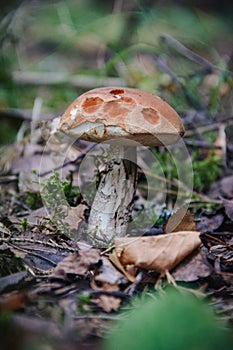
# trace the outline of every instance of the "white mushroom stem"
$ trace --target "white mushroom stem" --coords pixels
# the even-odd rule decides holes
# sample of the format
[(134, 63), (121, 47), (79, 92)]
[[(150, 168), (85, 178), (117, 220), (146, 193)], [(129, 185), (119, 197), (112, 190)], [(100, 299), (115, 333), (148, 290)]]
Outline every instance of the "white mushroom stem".
[(111, 145), (109, 152), (109, 161), (102, 175), (91, 209), (89, 220), (89, 225), (88, 230), (91, 236), (97, 241), (107, 242), (111, 241), (114, 236), (124, 236), (126, 233), (129, 220), (132, 208), (136, 185), (137, 168), (136, 159), (136, 147), (130, 147), (115, 145)]

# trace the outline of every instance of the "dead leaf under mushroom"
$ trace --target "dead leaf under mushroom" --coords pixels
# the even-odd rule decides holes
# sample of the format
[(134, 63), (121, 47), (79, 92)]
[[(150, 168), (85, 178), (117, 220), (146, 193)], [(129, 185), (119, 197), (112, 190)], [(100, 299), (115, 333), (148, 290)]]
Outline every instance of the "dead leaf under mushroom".
[(167, 233), (183, 231), (195, 231), (196, 229), (196, 225), (194, 219), (192, 215), (185, 205), (184, 205), (175, 212), (167, 221), (164, 226), (164, 232)]
[(186, 257), (202, 244), (199, 235), (200, 233), (196, 231), (181, 231), (173, 233), (155, 236), (133, 237), (127, 237), (115, 238), (116, 253), (123, 266), (131, 265), (148, 270), (153, 270), (159, 273), (163, 273), (172, 269)]
[(105, 311), (107, 312), (116, 311), (119, 307), (121, 303), (121, 299), (120, 298), (116, 298), (112, 296), (108, 296), (103, 294), (104, 295), (100, 295), (98, 299), (96, 299), (95, 303)]
[(91, 265), (92, 266), (97, 265), (100, 259), (100, 251), (94, 248), (86, 251), (84, 250), (80, 250), (77, 255), (77, 253), (70, 254), (57, 264), (56, 268), (53, 271), (51, 275), (53, 277), (59, 277), (72, 274), (75, 275), (79, 275), (83, 276), (84, 275), (89, 271)]

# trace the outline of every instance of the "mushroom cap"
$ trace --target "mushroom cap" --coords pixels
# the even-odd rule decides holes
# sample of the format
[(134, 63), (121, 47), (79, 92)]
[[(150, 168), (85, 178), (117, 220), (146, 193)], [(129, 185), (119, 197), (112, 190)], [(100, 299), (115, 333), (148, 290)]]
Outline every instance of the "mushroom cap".
[(147, 92), (132, 88), (118, 87), (105, 87), (91, 90), (79, 96), (68, 108), (62, 116), (57, 129), (70, 136), (93, 142), (100, 142), (114, 140), (120, 140), (124, 145), (128, 140), (132, 140), (145, 146), (154, 146), (172, 144), (178, 141), (184, 135), (184, 128), (180, 118), (174, 109), (159, 97)]

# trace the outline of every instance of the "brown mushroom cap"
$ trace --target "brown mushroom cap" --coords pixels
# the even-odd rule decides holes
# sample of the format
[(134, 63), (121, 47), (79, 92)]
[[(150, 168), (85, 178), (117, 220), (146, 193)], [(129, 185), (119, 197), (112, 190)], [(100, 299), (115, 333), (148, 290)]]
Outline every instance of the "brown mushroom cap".
[(71, 136), (85, 140), (95, 142), (101, 142), (113, 139), (125, 139), (133, 140), (146, 146), (150, 146), (165, 145), (175, 143), (184, 133), (184, 128), (180, 118), (174, 109), (159, 97), (150, 93), (131, 88), (119, 87), (108, 87), (104, 88), (96, 88), (85, 93), (80, 96), (70, 105), (61, 118), (57, 129)]

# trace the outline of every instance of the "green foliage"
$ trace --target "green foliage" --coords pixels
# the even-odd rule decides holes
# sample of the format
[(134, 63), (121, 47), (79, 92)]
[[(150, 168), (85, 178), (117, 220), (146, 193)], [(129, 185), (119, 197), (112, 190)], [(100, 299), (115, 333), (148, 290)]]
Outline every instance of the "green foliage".
[(21, 224), (23, 231), (26, 231), (28, 227), (27, 218), (23, 218), (21, 221)]
[(145, 208), (136, 211), (135, 215), (133, 215), (131, 226), (132, 230), (132, 233), (135, 229), (135, 234), (138, 235), (139, 229), (142, 229), (144, 232), (146, 228), (150, 228), (154, 225), (160, 225), (164, 224), (167, 220), (170, 215), (170, 214), (165, 205), (150, 205), (149, 208)]
[[(157, 213), (155, 208), (150, 208), (150, 210), (149, 212), (144, 210), (139, 211), (136, 218), (134, 218), (133, 222), (136, 229), (144, 228), (153, 226), (155, 223), (159, 224), (161, 223), (159, 219), (160, 218), (159, 213)], [(136, 230), (137, 234), (139, 233)]]
[(69, 182), (65, 181), (64, 180), (61, 184), (62, 189), (64, 192), (65, 196), (67, 200), (72, 199), (77, 196), (80, 195), (80, 191), (78, 186), (74, 186), (73, 183), (73, 173), (74, 172), (70, 171), (70, 180)]
[(153, 153), (157, 160), (154, 164), (153, 162), (151, 169), (153, 173), (161, 176), (161, 174), (167, 179), (173, 180), (175, 179), (180, 180), (180, 173), (183, 179), (188, 183), (191, 182), (189, 178), (193, 176), (193, 190), (200, 192), (206, 192), (209, 188), (212, 183), (217, 180), (219, 174), (221, 169), (222, 161), (219, 157), (215, 156), (213, 151), (211, 149), (208, 153), (208, 155), (202, 156), (197, 148), (190, 154), (192, 163), (192, 172), (189, 173), (186, 168), (186, 163), (184, 162), (176, 161), (175, 152), (173, 157), (167, 152), (159, 152), (155, 149), (152, 149)]
[(101, 350), (118, 350), (122, 349), (133, 350), (139, 350), (143, 349), (152, 350), (198, 350), (213, 350), (230, 349), (231, 345), (230, 336), (223, 326), (217, 322), (211, 309), (205, 304), (196, 298), (193, 294), (184, 292), (181, 293), (174, 290), (169, 290), (166, 294), (159, 298), (156, 297), (137, 300), (131, 311), (122, 315), (122, 319), (111, 329), (111, 333)]
[(68, 209), (68, 203), (65, 196), (63, 189), (62, 183), (60, 179), (59, 175), (56, 171), (48, 180), (44, 186), (41, 195), (43, 202), (45, 206), (49, 211), (51, 215), (51, 220), (56, 226), (57, 230), (68, 233), (67, 227), (64, 223), (64, 219), (67, 215), (66, 212)]
[(60, 177), (58, 172), (54, 172), (54, 173), (48, 180), (44, 185), (42, 190), (41, 197), (44, 204), (51, 214), (51, 220), (56, 226), (57, 230), (69, 234), (71, 233), (69, 228), (67, 224), (66, 224), (64, 220), (68, 213), (69, 207), (69, 201), (80, 193), (78, 187), (72, 185), (73, 177), (72, 172), (70, 175), (70, 182), (65, 181), (61, 181)]
[(198, 192), (206, 192), (209, 188), (212, 183), (217, 180), (217, 178), (220, 173), (220, 167), (222, 164), (222, 159), (214, 155), (214, 152), (209, 152), (208, 156), (202, 159), (200, 159), (199, 153), (198, 151), (194, 151), (193, 153), (192, 151), (192, 161), (194, 176), (194, 190)]
[(25, 203), (29, 208), (33, 210), (38, 208), (40, 207), (42, 203), (41, 202), (41, 198), (40, 194), (37, 193), (27, 192), (26, 195)]
[(67, 200), (71, 199), (80, 194), (79, 187), (77, 186), (73, 186), (73, 176), (71, 172), (70, 175), (70, 180), (69, 182), (65, 181), (61, 181), (60, 177), (58, 172), (54, 172), (54, 173), (48, 180), (45, 184), (42, 191), (42, 199), (46, 205), (47, 209), (52, 209), (56, 208), (60, 205), (64, 205), (66, 206), (68, 205)]
[(93, 311), (93, 304), (90, 298), (89, 294), (79, 294), (77, 295), (78, 303), (78, 308), (80, 313), (94, 312)]
[(178, 178), (178, 174), (177, 169), (175, 158), (170, 155), (166, 150), (163, 152), (158, 152), (156, 148), (152, 148), (152, 152), (155, 158), (156, 158), (156, 162), (153, 163), (151, 168), (152, 172), (160, 176), (164, 176), (163, 175), (167, 178), (171, 179)]
[(61, 180), (60, 179), (59, 175), (56, 171), (48, 180), (44, 186), (42, 192), (42, 199), (48, 209), (53, 209), (58, 207), (58, 205), (67, 205), (67, 202), (64, 193)]

